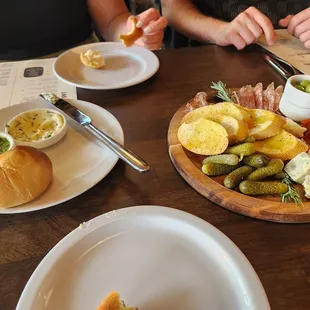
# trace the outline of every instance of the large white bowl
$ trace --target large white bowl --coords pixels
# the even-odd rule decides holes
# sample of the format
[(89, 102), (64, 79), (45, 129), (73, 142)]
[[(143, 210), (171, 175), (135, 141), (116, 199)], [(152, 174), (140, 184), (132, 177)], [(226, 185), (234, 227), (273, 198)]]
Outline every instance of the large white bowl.
[(310, 75), (294, 75), (287, 80), (283, 94), (280, 103), (279, 108), (282, 113), (289, 118), (295, 121), (299, 122), (304, 120), (310, 118), (310, 93), (304, 92), (293, 86), (304, 80), (310, 80)]
[[(33, 147), (38, 149), (42, 149), (50, 146), (57, 143), (58, 142), (64, 137), (67, 131), (67, 122), (65, 117), (59, 112), (55, 110), (51, 109), (34, 109), (32, 110), (28, 110), (17, 115), (12, 119), (7, 123), (9, 123), (13, 121), (15, 119), (26, 113), (40, 111), (44, 110), (53, 112), (54, 113), (60, 115), (63, 119), (64, 121), (63, 126), (59, 131), (49, 138), (42, 140), (30, 142), (21, 141), (13, 138), (16, 145), (27, 146)], [(8, 132), (8, 128), (6, 126), (5, 130), (7, 134)]]

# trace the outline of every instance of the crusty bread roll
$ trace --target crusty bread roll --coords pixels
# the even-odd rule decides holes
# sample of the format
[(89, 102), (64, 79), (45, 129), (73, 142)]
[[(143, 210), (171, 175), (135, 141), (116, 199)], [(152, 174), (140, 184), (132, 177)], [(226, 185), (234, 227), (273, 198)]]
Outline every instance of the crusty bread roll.
[(48, 156), (40, 150), (31, 147), (21, 146), (14, 147), (15, 148), (0, 155), (0, 208), (8, 208), (20, 205), (30, 201), (41, 195), (47, 188), (51, 182), (53, 173), (52, 164)]
[(124, 303), (124, 302), (120, 300), (120, 296), (117, 292), (113, 291), (109, 294), (109, 295), (105, 297), (97, 309), (98, 310), (138, 310), (137, 308), (127, 307)]

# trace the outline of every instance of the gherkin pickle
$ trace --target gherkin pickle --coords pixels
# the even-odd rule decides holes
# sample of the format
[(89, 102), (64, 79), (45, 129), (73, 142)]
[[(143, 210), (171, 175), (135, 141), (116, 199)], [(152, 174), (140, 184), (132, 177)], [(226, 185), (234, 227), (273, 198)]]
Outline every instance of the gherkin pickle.
[(253, 196), (260, 195), (280, 195), (286, 193), (288, 190), (288, 186), (285, 184), (279, 181), (271, 181), (267, 182), (255, 181), (245, 180), (240, 183), (239, 187), (240, 191), (244, 194)]
[(284, 167), (284, 164), (282, 160), (278, 159), (271, 159), (268, 164), (267, 166), (259, 168), (252, 173), (248, 176), (248, 180), (257, 181), (259, 181), (276, 174), (280, 172), (281, 172)]
[(238, 156), (248, 156), (254, 154), (256, 150), (255, 151), (255, 147), (254, 143), (243, 143), (241, 144), (229, 147), (226, 149), (225, 153), (232, 154), (234, 154)]
[(255, 168), (259, 168), (263, 167), (267, 165), (269, 161), (269, 159), (267, 156), (259, 154), (256, 154), (248, 156), (243, 159), (243, 163), (246, 165), (251, 166)]
[(239, 167), (240, 167), (240, 164), (236, 165), (230, 165), (211, 163), (207, 163), (202, 165), (202, 172), (207, 175), (210, 176), (216, 176), (228, 174)]
[(254, 168), (249, 166), (243, 166), (239, 168), (238, 168), (226, 176), (224, 180), (224, 186), (228, 188), (233, 189), (237, 187), (240, 183), (243, 180), (250, 174), (254, 171)]
[(217, 164), (236, 165), (239, 163), (239, 159), (237, 155), (231, 154), (221, 154), (219, 155), (215, 155), (206, 157), (203, 161), (202, 164), (211, 163)]

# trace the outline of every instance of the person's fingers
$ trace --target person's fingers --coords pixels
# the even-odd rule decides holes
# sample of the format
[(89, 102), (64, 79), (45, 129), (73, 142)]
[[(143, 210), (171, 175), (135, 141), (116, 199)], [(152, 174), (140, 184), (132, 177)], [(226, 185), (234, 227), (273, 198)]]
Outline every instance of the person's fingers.
[(150, 50), (160, 50), (162, 46), (162, 44), (161, 43), (147, 44), (143, 42), (141, 43), (143, 44), (139, 44), (139, 45), (144, 47)]
[(299, 36), (299, 40), (303, 43), (304, 43), (310, 40), (310, 30), (306, 31)]
[(305, 42), (304, 45), (305, 48), (310, 49), (310, 40), (309, 40)]
[(159, 11), (154, 8), (151, 8), (147, 10), (136, 16), (137, 22), (137, 26), (138, 28), (145, 27), (152, 21), (155, 21), (160, 18), (160, 14)]
[(310, 31), (310, 19), (307, 19), (307, 20), (303, 22), (295, 27), (293, 35), (298, 38), (300, 38), (302, 34), (308, 31), (309, 29)]
[(240, 22), (251, 31), (255, 38), (255, 39), (252, 43), (258, 39), (263, 33), (263, 30), (253, 18), (245, 12), (240, 17)]
[(287, 28), (290, 22), (294, 15), (289, 15), (279, 21), (279, 25), (282, 27)]
[(248, 45), (249, 45), (256, 41), (256, 37), (254, 35), (249, 29), (246, 25), (244, 25), (240, 24), (238, 31), (238, 32), (241, 37), (246, 43)]
[(275, 43), (276, 39), (276, 34), (273, 26), (269, 18), (267, 17), (254, 7), (250, 7), (250, 8), (246, 10), (246, 13), (250, 15), (257, 23), (263, 30), (264, 35), (265, 33), (267, 43), (270, 44), (270, 45)]
[(239, 50), (241, 50), (246, 47), (247, 43), (245, 41), (239, 34), (235, 32), (231, 32), (230, 34), (230, 38), (231, 44), (232, 44)]
[(141, 39), (141, 41), (146, 44), (154, 44), (158, 43), (161, 44), (163, 39), (164, 35), (162, 31), (159, 32), (144, 36)]
[(149, 34), (157, 32), (162, 30), (167, 27), (168, 23), (167, 19), (163, 17), (160, 17), (159, 19), (148, 24), (148, 26), (143, 29), (145, 34)]
[(310, 8), (309, 8), (305, 10), (304, 10), (297, 14), (293, 16), (287, 28), (287, 29), (290, 34), (294, 34), (294, 31), (296, 27), (305, 21), (310, 18)]

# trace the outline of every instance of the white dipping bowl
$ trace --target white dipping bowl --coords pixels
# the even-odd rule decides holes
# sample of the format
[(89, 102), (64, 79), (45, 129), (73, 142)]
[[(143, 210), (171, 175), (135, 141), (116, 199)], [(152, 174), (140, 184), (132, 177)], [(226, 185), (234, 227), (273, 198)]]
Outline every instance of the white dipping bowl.
[[(38, 149), (42, 149), (50, 146), (55, 144), (61, 140), (65, 135), (67, 131), (67, 122), (65, 117), (59, 112), (55, 110), (51, 109), (36, 109), (32, 110), (28, 110), (21, 113), (17, 115), (7, 123), (9, 124), (21, 116), (27, 113), (36, 113), (39, 111), (44, 111), (48, 112), (49, 111), (58, 115), (63, 119), (63, 126), (54, 134), (50, 137), (45, 139), (34, 141), (22, 141), (15, 138), (14, 138), (13, 134), (11, 135), (16, 145), (33, 147)], [(9, 133), (9, 129), (6, 127), (5, 129), (6, 133)]]
[[(8, 151), (14, 148), (15, 147), (15, 143), (14, 140), (11, 135), (8, 134), (4, 132), (0, 132), (0, 138), (5, 138), (9, 141), (10, 145), (10, 146), (7, 151)], [(0, 153), (1, 155), (1, 151)]]
[(304, 80), (310, 80), (310, 75), (294, 75), (287, 80), (283, 94), (280, 103), (279, 108), (282, 113), (287, 117), (295, 121), (299, 122), (304, 120), (310, 118), (310, 93), (304, 92), (293, 86)]

